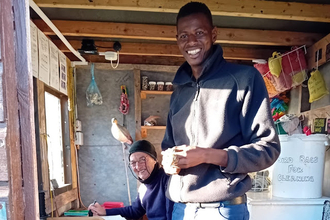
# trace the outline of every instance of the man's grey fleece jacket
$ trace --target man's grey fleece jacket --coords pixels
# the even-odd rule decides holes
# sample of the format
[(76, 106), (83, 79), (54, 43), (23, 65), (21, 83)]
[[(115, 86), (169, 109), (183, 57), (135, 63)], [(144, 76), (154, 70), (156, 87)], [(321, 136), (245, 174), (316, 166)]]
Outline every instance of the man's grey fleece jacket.
[(228, 63), (223, 58), (223, 53), (220, 45), (214, 45), (212, 54), (205, 62), (201, 77), (196, 81), (192, 75), (191, 68), (187, 62), (180, 67), (173, 81), (177, 86), (171, 97), (170, 108), (165, 135), (162, 144), (162, 150), (181, 145), (190, 145), (205, 148), (225, 149), (228, 153), (228, 163), (226, 168), (211, 164), (202, 164), (186, 169), (181, 170), (179, 174), (170, 177), (166, 196), (175, 202), (212, 202), (228, 200), (242, 195), (251, 188), (251, 180), (246, 173), (262, 170), (272, 165), (280, 154), (280, 144), (272, 119), (267, 91), (262, 77), (258, 71), (252, 67)]

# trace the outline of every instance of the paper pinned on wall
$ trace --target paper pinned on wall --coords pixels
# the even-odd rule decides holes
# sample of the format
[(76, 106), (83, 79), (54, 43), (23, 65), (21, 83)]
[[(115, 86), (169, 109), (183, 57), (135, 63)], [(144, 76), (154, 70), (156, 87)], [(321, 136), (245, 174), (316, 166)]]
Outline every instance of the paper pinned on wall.
[(67, 95), (67, 69), (66, 56), (60, 51), (59, 50), (59, 55), (60, 71), (60, 92), (61, 92)]
[(30, 29), (31, 47), (31, 56), (32, 68), (32, 72), (34, 77), (38, 78), (38, 68), (39, 70), (38, 63), (38, 29), (35, 24), (31, 21), (30, 22)]
[(39, 76), (38, 78), (46, 84), (49, 85), (49, 41), (45, 34), (38, 29), (38, 36), (39, 62)]
[(58, 53), (59, 55), (58, 49), (55, 44), (51, 41), (49, 40), (50, 58), (50, 86), (54, 88), (59, 91), (60, 88), (59, 87), (60, 76), (59, 71), (59, 64)]

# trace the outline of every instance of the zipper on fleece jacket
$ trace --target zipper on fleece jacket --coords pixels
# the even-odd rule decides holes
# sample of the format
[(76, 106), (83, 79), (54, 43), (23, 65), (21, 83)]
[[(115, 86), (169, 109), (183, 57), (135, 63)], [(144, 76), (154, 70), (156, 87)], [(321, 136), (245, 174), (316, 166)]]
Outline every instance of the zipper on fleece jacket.
[(193, 131), (192, 136), (192, 144), (193, 144), (197, 145), (196, 141), (197, 129), (196, 112), (198, 108), (195, 106), (198, 104), (197, 100), (199, 96), (200, 90), (200, 85), (198, 81), (197, 80), (196, 87), (196, 92), (193, 104), (193, 115), (192, 124), (192, 128), (191, 130)]

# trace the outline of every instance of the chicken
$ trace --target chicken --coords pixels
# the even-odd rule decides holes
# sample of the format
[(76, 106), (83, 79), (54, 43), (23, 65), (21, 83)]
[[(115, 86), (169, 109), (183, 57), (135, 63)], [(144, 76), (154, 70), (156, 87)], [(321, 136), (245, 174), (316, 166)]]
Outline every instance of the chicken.
[(130, 145), (133, 143), (133, 140), (131, 136), (130, 135), (129, 131), (124, 127), (118, 124), (118, 122), (116, 118), (112, 118), (112, 123), (111, 132), (114, 138), (121, 142), (122, 143), (126, 143)]

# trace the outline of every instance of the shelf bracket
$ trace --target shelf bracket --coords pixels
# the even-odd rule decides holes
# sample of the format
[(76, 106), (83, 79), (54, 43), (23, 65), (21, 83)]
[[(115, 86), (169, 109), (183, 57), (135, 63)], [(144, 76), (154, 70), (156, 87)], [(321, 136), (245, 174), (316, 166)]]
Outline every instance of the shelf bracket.
[(146, 93), (142, 92), (141, 93), (141, 99), (146, 99), (146, 95), (147, 97)]
[(141, 130), (141, 136), (142, 138), (146, 138), (147, 136), (147, 129), (142, 127)]

